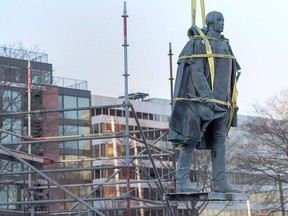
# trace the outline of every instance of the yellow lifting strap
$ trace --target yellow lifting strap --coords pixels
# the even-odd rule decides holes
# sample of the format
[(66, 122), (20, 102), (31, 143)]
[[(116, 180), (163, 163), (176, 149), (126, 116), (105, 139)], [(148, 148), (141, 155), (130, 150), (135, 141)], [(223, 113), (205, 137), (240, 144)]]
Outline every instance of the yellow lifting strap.
[(201, 8), (202, 22), (202, 26), (205, 27), (206, 26), (205, 11), (205, 7), (204, 0), (200, 0)]
[(191, 6), (192, 6), (191, 10), (192, 20), (192, 24), (196, 25), (195, 24), (196, 20), (196, 0), (192, 0)]
[(194, 97), (196, 98), (180, 98), (178, 97), (173, 100), (175, 101), (187, 101), (202, 102), (213, 102), (219, 104), (224, 105), (228, 107), (232, 107), (230, 106), (234, 105), (229, 102), (224, 101), (216, 99), (210, 98)]
[(229, 133), (232, 123), (235, 111), (235, 109), (237, 109), (238, 108), (237, 103), (238, 92), (237, 87), (237, 79), (235, 79), (232, 95), (231, 104), (232, 104), (231, 108), (230, 113), (228, 124), (226, 130), (227, 134)]
[(199, 34), (203, 39), (205, 46), (206, 50), (206, 54), (209, 56), (210, 55), (211, 57), (207, 57), (209, 65), (210, 70), (211, 84), (211, 89), (213, 92), (214, 86), (215, 69), (214, 64), (214, 58), (212, 54), (212, 51), (210, 43), (208, 39), (202, 31), (202, 30), (196, 27), (196, 29)]
[[(192, 8), (191, 7), (192, 21), (192, 25), (196, 25), (196, 9), (197, 7), (196, 0), (192, 0), (191, 4)], [(204, 0), (200, 0), (201, 11), (202, 21), (202, 26), (204, 27), (206, 26), (205, 17), (205, 7)]]
[(185, 56), (180, 56), (179, 59), (197, 58), (213, 57), (220, 58), (236, 59), (233, 55), (223, 54), (191, 54), (193, 55)]
[[(214, 38), (210, 38), (205, 35), (200, 28), (196, 28), (197, 32), (199, 33), (199, 37), (202, 37), (205, 45), (206, 50), (206, 54), (195, 54), (187, 56), (180, 56), (179, 59), (194, 58), (205, 57), (208, 59), (209, 69), (210, 67), (211, 87), (212, 92), (214, 88), (215, 67), (214, 58), (223, 58), (236, 59), (235, 57), (231, 55), (219, 54), (213, 54), (209, 40), (210, 39), (216, 39)], [(227, 133), (228, 133), (231, 127), (235, 111), (238, 107), (237, 106), (237, 98), (238, 94), (237, 87), (237, 79), (235, 79), (232, 95), (231, 102), (227, 102), (214, 99), (210, 99), (206, 98), (207, 103), (208, 102), (213, 102), (231, 107), (229, 121), (227, 127)], [(196, 25), (196, 0), (191, 0), (192, 11), (192, 25)], [(205, 7), (204, 0), (200, 0), (201, 11), (202, 19), (202, 26), (204, 27), (206, 26), (205, 13)], [(186, 100), (203, 102), (203, 98), (194, 98), (190, 99), (186, 98), (177, 98), (174, 100)]]

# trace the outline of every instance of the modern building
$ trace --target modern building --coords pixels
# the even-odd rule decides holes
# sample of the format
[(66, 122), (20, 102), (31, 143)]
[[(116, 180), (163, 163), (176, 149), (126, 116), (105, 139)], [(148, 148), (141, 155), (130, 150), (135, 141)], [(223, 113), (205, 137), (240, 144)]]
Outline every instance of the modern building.
[[(173, 152), (169, 142), (167, 142), (167, 129), (171, 108), (168, 101), (163, 99), (149, 98), (146, 93), (137, 92), (129, 94), (130, 101), (135, 111), (129, 108), (129, 131), (131, 139), (129, 140), (131, 160), (130, 169), (131, 186), (131, 211), (136, 215), (162, 215), (166, 212), (166, 207), (159, 203), (155, 205), (150, 204), (162, 200), (162, 192), (157, 181), (157, 176), (146, 151), (141, 137), (140, 126), (145, 136), (147, 143), (150, 144), (154, 163), (156, 164), (158, 173), (166, 190), (173, 191), (173, 164), (174, 156), (167, 151)], [(106, 197), (110, 197), (115, 202), (105, 201), (94, 203), (99, 208), (109, 207), (116, 210), (110, 213), (111, 215), (115, 213), (126, 216), (125, 203), (123, 199), (117, 200), (117, 197), (123, 197), (123, 194), (127, 193), (127, 174), (123, 168), (125, 164), (126, 147), (123, 138), (107, 138), (107, 139), (92, 140), (93, 157), (95, 160), (92, 165), (100, 170), (94, 170), (94, 188), (96, 188), (95, 196)], [(100, 106), (92, 111), (92, 133), (106, 135), (113, 133), (116, 134), (125, 131), (125, 111), (123, 105), (123, 98), (115, 98), (96, 95), (92, 95), (91, 102), (93, 106)], [(135, 114), (139, 121), (139, 125), (135, 119)], [(105, 105), (116, 105), (109, 108)], [(118, 167), (118, 169), (113, 169), (113, 167)], [(109, 211), (105, 212), (108, 216)], [(133, 157), (143, 155), (142, 157)], [(120, 173), (116, 174), (117, 170)]]
[[(45, 139), (56, 138), (60, 139), (67, 136), (90, 134), (90, 110), (77, 110), (78, 107), (90, 107), (90, 93), (87, 89), (87, 82), (78, 80), (53, 77), (53, 71), (52, 64), (48, 63), (48, 56), (47, 54), (1, 47), (0, 52), (0, 113), (8, 114), (0, 117), (0, 143), (16, 150), (19, 157), (26, 160), (42, 172), (46, 170), (50, 177), (62, 185), (66, 185), (72, 193), (80, 197), (85, 195), (91, 190), (91, 175), (91, 171), (65, 171), (71, 168), (76, 170), (80, 168), (91, 167), (91, 162), (83, 160), (91, 157), (91, 140), (72, 140), (68, 142), (45, 142)], [(71, 197), (58, 188), (49, 184), (47, 180), (38, 174), (27, 174), (30, 169), (2, 151), (0, 155), (1, 165), (0, 180), (1, 184), (0, 193), (0, 202), (8, 205), (0, 205), (0, 215), (27, 214), (31, 211), (48, 215), (56, 212), (68, 210), (74, 203), (62, 201), (48, 203), (44, 201), (34, 205), (28, 204), (24, 201), (55, 200), (65, 200)], [(29, 122), (27, 113), (23, 115), (20, 113), (28, 110), (28, 72), (27, 68), (29, 58), (31, 63), (31, 111), (45, 110), (49, 111), (30, 114), (31, 135), (33, 143), (31, 147), (31, 153), (24, 157), (24, 153), (29, 151), (29, 145), (22, 141), (29, 143), (29, 138), (27, 139)], [(74, 111), (54, 112), (59, 109), (74, 109)], [(53, 169), (60, 169), (64, 171), (53, 173)], [(39, 160), (35, 162), (35, 157), (39, 155)], [(90, 185), (81, 187), (79, 185), (88, 184)], [(16, 112), (20, 114), (8, 115)], [(16, 146), (15, 142), (22, 143)], [(39, 143), (35, 142), (38, 137)], [(80, 158), (83, 162), (79, 162)]]

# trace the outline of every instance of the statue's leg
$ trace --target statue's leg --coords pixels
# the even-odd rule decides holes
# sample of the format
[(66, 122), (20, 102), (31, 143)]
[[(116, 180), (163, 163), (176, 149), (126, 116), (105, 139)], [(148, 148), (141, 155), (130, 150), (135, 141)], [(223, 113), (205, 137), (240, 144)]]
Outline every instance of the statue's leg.
[(176, 192), (199, 192), (200, 190), (194, 186), (193, 185), (190, 180), (190, 168), (192, 161), (192, 157), (196, 144), (185, 144), (181, 149), (179, 155), (178, 162), (177, 160), (176, 179)]
[(226, 151), (225, 147), (226, 135), (226, 128), (228, 119), (229, 118), (226, 117), (215, 120), (214, 125), (214, 140), (211, 151), (212, 163), (212, 171), (213, 183), (212, 181), (213, 187), (213, 191), (215, 192), (219, 192), (228, 193), (226, 192), (235, 193), (240, 193), (241, 191), (240, 189), (234, 186), (233, 186), (227, 182), (225, 166), (225, 155)]

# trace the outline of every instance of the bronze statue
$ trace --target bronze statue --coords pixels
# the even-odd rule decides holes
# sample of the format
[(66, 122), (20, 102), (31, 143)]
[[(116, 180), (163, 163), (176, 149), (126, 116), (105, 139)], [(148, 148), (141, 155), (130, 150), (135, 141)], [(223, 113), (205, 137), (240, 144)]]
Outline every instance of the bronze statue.
[(193, 186), (190, 180), (190, 168), (194, 149), (211, 149), (212, 165), (212, 183), (214, 192), (229, 192), (240, 193), (239, 189), (231, 185), (227, 182), (225, 168), (225, 145), (228, 127), (237, 125), (237, 107), (235, 103), (235, 99), (236, 91), (235, 87), (239, 74), (240, 67), (234, 56), (228, 40), (221, 33), (225, 24), (223, 16), (220, 12), (212, 11), (206, 17), (207, 28), (200, 29), (193, 25), (188, 31), (189, 40), (183, 49), (179, 57), (177, 73), (174, 91), (174, 99), (169, 131), (169, 140), (176, 145), (181, 144), (182, 147), (180, 151), (176, 170), (177, 188), (177, 192), (197, 192), (200, 190)]

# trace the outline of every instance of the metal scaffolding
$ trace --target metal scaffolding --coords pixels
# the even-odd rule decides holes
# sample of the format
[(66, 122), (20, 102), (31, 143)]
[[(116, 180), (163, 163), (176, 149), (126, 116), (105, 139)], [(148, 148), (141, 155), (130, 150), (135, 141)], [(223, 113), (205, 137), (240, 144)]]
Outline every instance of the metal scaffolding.
[[(168, 150), (155, 145), (162, 137), (167, 135), (167, 129), (157, 129), (163, 132), (162, 136), (153, 142), (149, 144), (145, 137), (145, 133), (142, 129), (133, 106), (129, 103), (128, 107), (132, 112), (138, 127), (140, 131), (128, 131), (128, 147), (129, 155), (113, 157), (91, 158), (71, 160), (53, 160), (11, 149), (11, 147), (22, 145), (33, 145), (38, 144), (45, 145), (51, 143), (61, 143), (70, 141), (111, 139), (115, 138), (125, 140), (125, 131), (106, 134), (93, 134), (69, 136), (42, 137), (38, 138), (32, 138), (21, 136), (24, 141), (9, 143), (0, 143), (0, 156), (9, 155), (7, 159), (17, 161), (30, 169), (30, 171), (24, 170), (17, 172), (4, 172), (0, 173), (0, 177), (9, 176), (10, 180), (16, 176), (23, 180), (28, 175), (34, 175), (34, 182), (36, 173), (42, 179), (42, 183), (29, 189), (34, 191), (48, 189), (48, 198), (49, 196), (49, 190), (56, 188), (71, 196), (71, 199), (66, 198), (58, 200), (42, 199), (44, 200), (26, 199), (15, 202), (0, 202), (0, 206), (7, 205), (5, 206), (14, 205), (21, 206), (22, 213), (28, 213), (31, 206), (37, 206), (43, 204), (47, 205), (55, 203), (60, 203), (71, 202), (75, 205), (68, 211), (71, 212), (79, 213), (79, 209), (74, 210), (81, 205), (86, 207), (80, 210), (82, 212), (92, 212), (96, 215), (106, 215), (102, 212), (121, 210), (125, 210), (122, 204), (117, 207), (104, 209), (103, 207), (97, 208), (97, 202), (125, 201), (129, 200), (130, 204), (126, 209), (126, 213), (134, 209), (144, 209), (149, 208), (162, 209), (172, 214), (170, 205), (167, 201), (163, 200), (158, 201), (154, 200), (147, 200), (141, 197), (133, 196), (129, 193), (136, 189), (131, 189), (131, 185), (143, 184), (150, 185), (155, 188), (159, 187), (163, 194), (168, 191), (162, 184), (174, 180), (160, 176), (154, 161), (160, 161), (162, 157), (169, 157), (173, 158), (174, 153)], [(94, 171), (96, 170), (114, 170), (114, 173), (102, 182), (94, 182), (83, 184), (72, 184), (62, 185), (47, 174), (56, 173), (60, 173), (88, 171)], [(149, 159), (155, 174), (155, 179), (130, 179), (130, 172), (127, 174), (127, 168), (132, 169), (132, 167), (138, 170), (144, 168), (138, 163), (136, 167), (135, 162), (142, 159)], [(73, 162), (115, 160), (126, 160), (125, 165), (111, 166), (94, 166), (83, 168), (61, 168), (58, 164), (67, 164)], [(119, 105), (95, 106), (80, 108), (75, 108), (56, 110), (41, 110), (28, 112), (6, 113), (1, 113), (0, 116), (8, 116), (47, 113), (71, 111), (100, 108), (125, 107), (125, 104)], [(107, 185), (117, 186), (127, 188), (126, 192), (114, 197), (95, 197), (96, 191)], [(93, 189), (90, 193), (83, 197), (79, 197), (68, 189), (72, 187), (91, 187), (92, 185)], [(142, 151), (137, 154), (131, 155), (130, 150), (132, 147), (131, 139), (144, 147)], [(35, 213), (40, 214), (61, 215), (62, 210), (55, 212), (47, 209), (47, 211), (37, 211), (37, 208), (35, 207)], [(126, 174), (126, 179), (122, 179), (117, 182), (111, 180), (124, 169)], [(42, 165), (54, 164), (52, 169), (42, 169)], [(41, 165), (41, 169), (34, 167), (36, 162)], [(137, 133), (141, 134), (139, 139), (134, 136)], [(21, 182), (16, 182), (19, 184), (25, 184), (26, 179)], [(141, 202), (141, 206), (136, 204)], [(172, 184), (168, 187), (171, 189)]]

